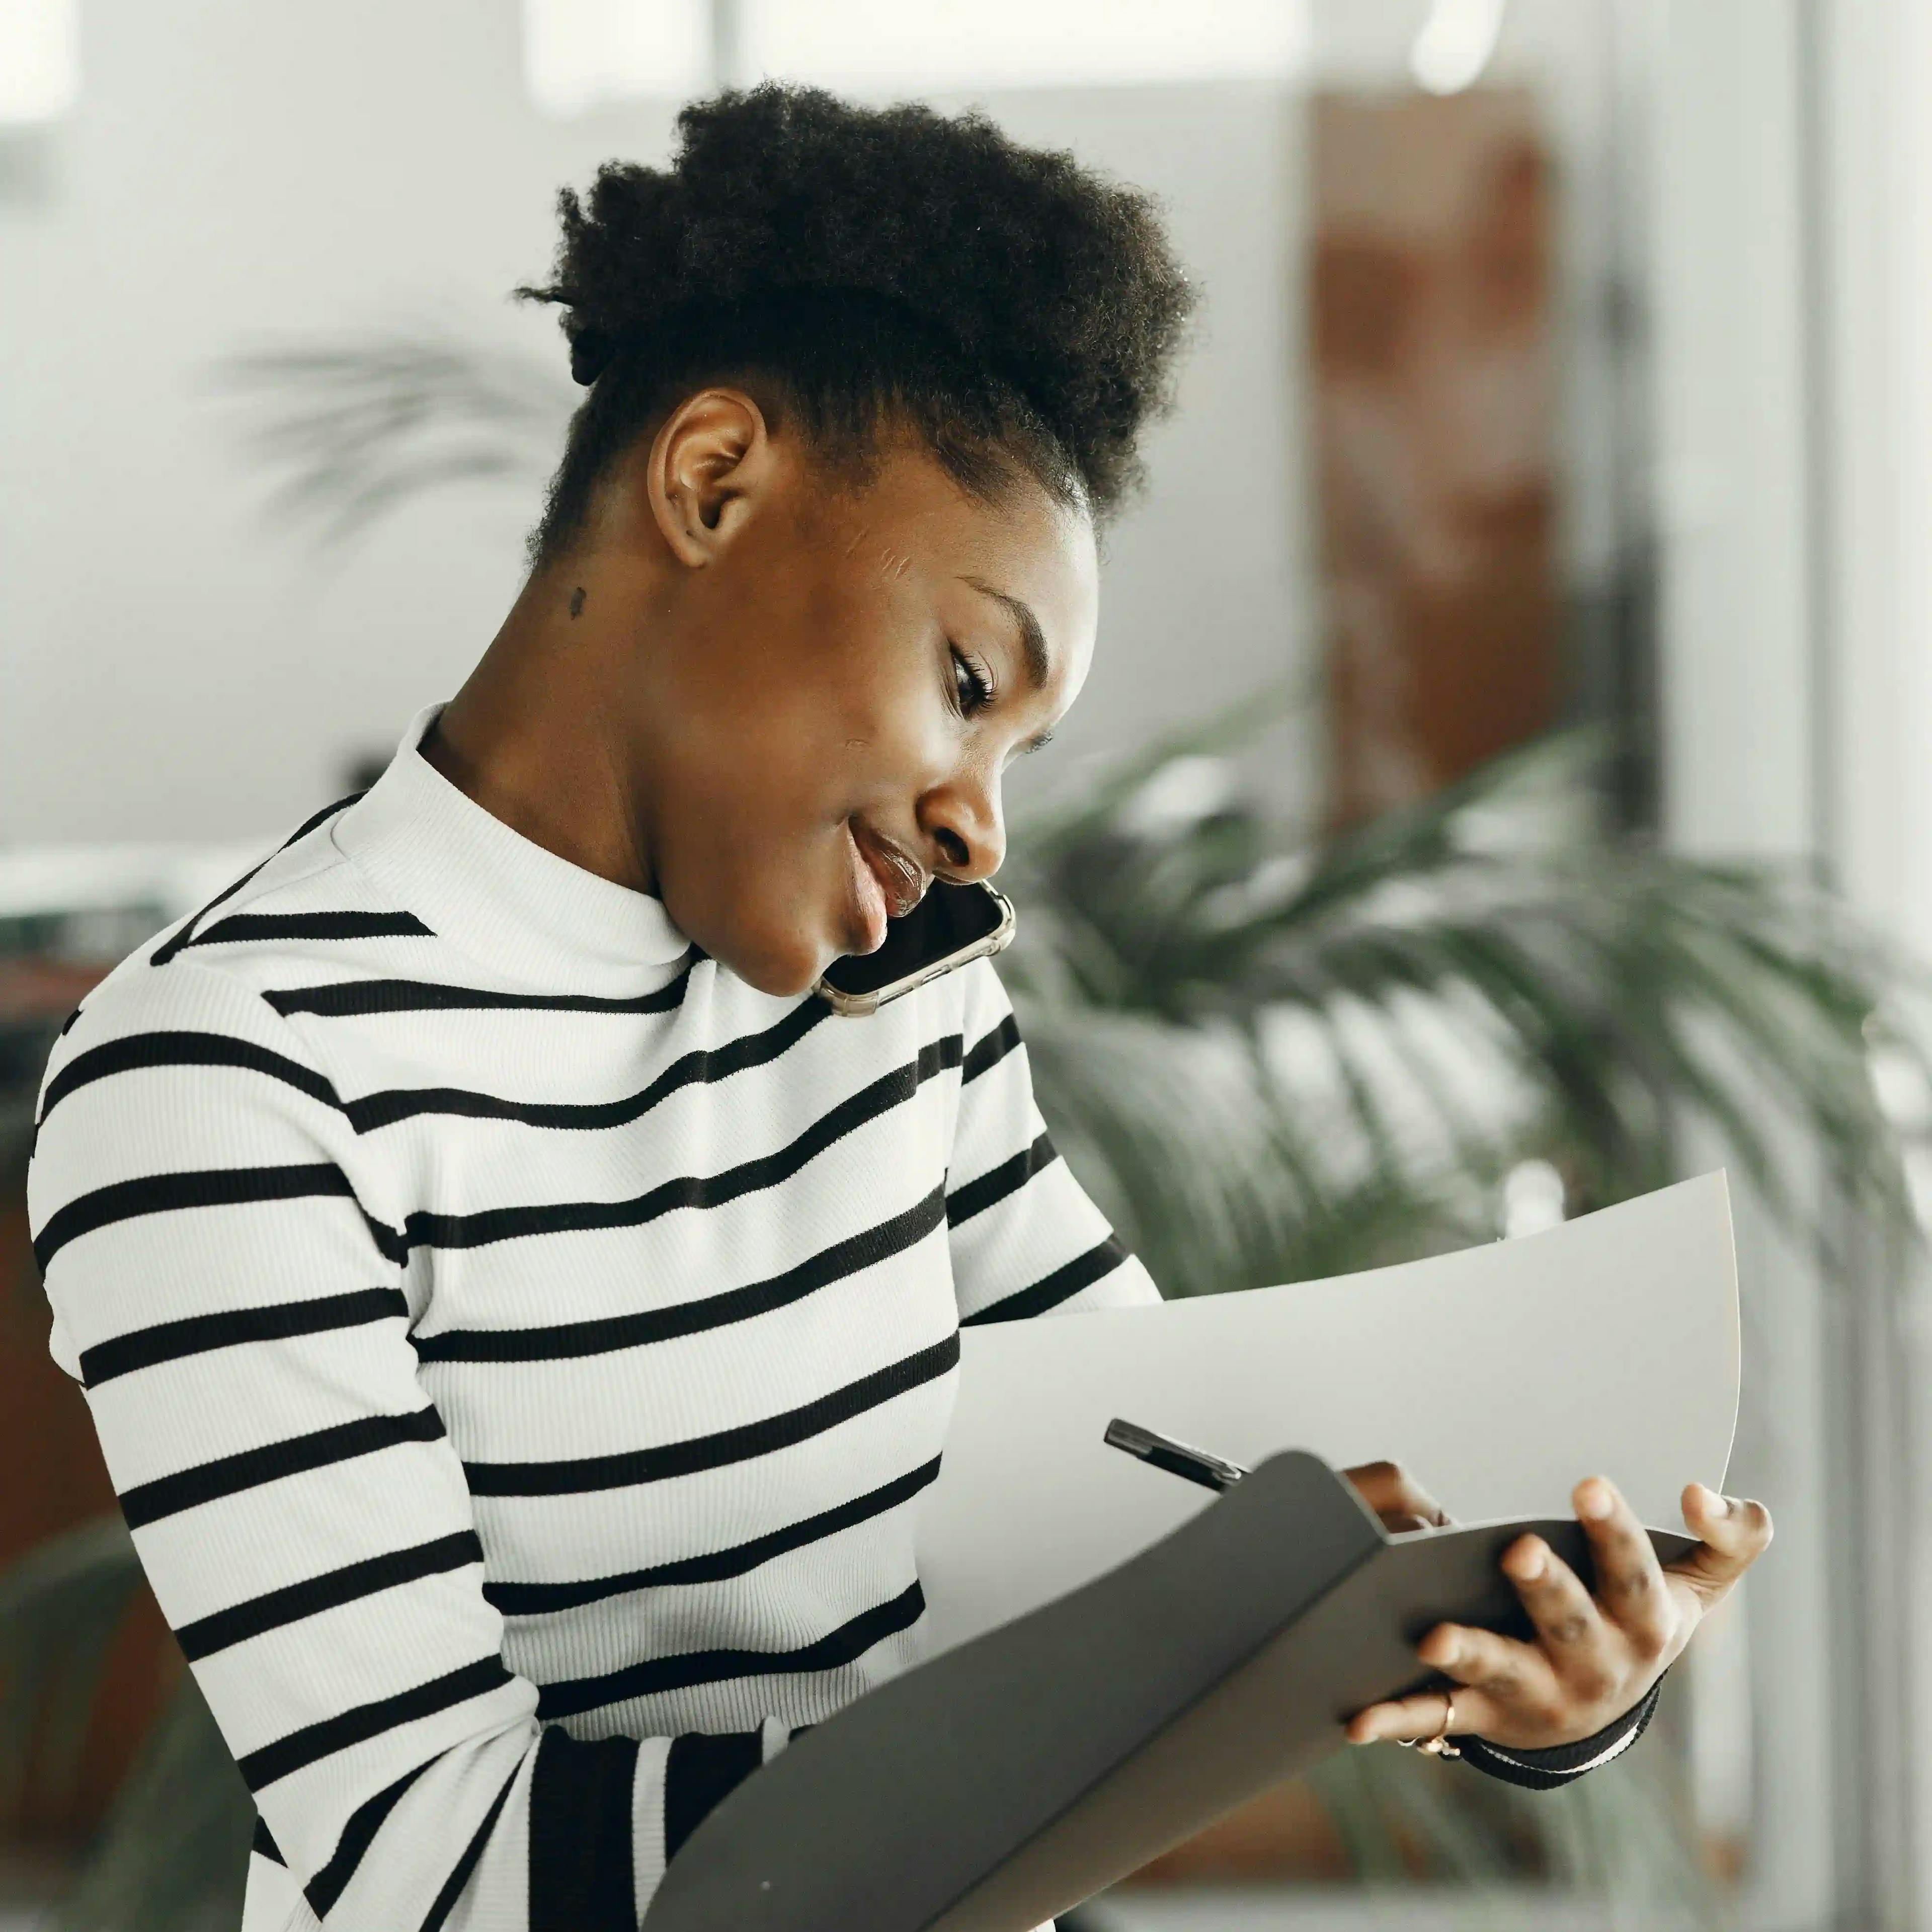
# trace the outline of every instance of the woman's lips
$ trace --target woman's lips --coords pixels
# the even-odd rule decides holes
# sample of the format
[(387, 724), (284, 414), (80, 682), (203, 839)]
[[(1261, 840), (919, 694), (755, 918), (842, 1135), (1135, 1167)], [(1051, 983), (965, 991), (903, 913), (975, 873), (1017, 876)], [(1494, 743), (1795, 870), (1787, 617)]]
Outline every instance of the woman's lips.
[(846, 950), (851, 954), (863, 956), (876, 951), (884, 943), (887, 932), (888, 904), (879, 880), (856, 842), (848, 834), (850, 853), (848, 907), (850, 916)]
[(901, 847), (865, 826), (855, 823), (851, 828), (853, 842), (866, 868), (876, 882), (889, 916), (902, 918), (917, 907), (926, 890), (928, 879), (922, 867)]

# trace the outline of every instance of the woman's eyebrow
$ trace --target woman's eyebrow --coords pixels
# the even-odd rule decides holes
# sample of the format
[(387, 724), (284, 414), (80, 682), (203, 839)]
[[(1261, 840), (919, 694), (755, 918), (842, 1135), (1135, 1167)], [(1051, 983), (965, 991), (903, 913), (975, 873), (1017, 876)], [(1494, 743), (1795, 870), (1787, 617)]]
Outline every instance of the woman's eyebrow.
[(1043, 688), (1048, 681), (1052, 668), (1050, 654), (1036, 615), (1024, 602), (995, 589), (976, 576), (966, 574), (958, 580), (1006, 608), (1018, 622), (1029, 680), (1035, 690)]

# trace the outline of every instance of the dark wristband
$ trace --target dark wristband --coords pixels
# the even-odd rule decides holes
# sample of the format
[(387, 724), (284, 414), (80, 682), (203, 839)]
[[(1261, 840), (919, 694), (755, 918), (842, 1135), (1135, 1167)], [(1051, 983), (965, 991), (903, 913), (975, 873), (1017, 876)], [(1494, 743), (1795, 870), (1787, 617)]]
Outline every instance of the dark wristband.
[(1658, 1706), (1664, 1679), (1660, 1677), (1642, 1700), (1595, 1734), (1572, 1743), (1539, 1750), (1498, 1748), (1473, 1735), (1454, 1738), (1464, 1762), (1487, 1775), (1531, 1790), (1550, 1790), (1574, 1781), (1609, 1753), (1634, 1742), (1647, 1726)]

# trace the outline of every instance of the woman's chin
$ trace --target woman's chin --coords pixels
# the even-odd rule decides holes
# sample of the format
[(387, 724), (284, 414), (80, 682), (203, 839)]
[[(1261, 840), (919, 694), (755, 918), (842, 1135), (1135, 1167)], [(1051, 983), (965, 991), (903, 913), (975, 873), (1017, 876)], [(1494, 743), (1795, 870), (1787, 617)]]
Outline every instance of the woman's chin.
[(776, 998), (799, 998), (811, 991), (837, 953), (831, 946), (812, 944), (794, 940), (788, 943), (770, 943), (715, 952), (718, 962), (758, 992)]

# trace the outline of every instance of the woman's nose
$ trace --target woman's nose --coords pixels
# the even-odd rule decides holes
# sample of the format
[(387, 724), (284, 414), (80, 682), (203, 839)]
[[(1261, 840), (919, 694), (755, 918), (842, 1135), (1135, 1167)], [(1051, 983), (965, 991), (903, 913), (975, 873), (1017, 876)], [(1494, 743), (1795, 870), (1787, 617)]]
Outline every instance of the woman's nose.
[(1000, 804), (997, 792), (974, 791), (962, 788), (932, 796), (922, 816), (936, 860), (935, 868), (952, 878), (971, 882), (987, 878), (997, 872), (1005, 856), (1006, 838)]

